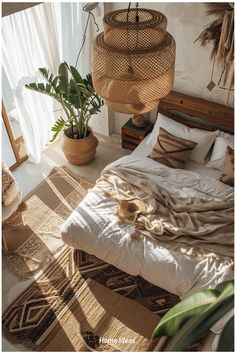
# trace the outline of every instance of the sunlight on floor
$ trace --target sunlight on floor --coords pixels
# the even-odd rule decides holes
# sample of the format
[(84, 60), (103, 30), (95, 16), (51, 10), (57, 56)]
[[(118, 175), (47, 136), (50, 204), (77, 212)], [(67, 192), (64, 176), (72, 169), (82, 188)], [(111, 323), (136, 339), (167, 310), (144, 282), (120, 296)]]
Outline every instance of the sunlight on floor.
[(13, 171), (14, 176), (24, 196), (28, 193), (44, 179), (50, 172), (54, 166), (66, 166), (73, 172), (81, 176), (95, 179), (99, 177), (101, 171), (106, 165), (119, 158), (130, 153), (130, 151), (122, 148), (120, 143), (116, 142), (110, 137), (100, 135), (96, 134), (99, 141), (99, 143), (96, 154), (95, 159), (86, 165), (78, 166), (70, 164), (65, 158), (61, 148), (61, 137), (56, 141), (45, 149), (42, 153), (42, 161), (38, 164), (34, 164), (27, 161)]
[[(61, 138), (46, 148), (42, 153), (42, 159), (40, 163), (36, 165), (27, 161), (13, 171), (14, 176), (24, 197), (48, 176), (53, 167), (58, 166), (66, 166), (74, 173), (81, 176), (94, 179), (98, 178), (102, 170), (106, 165), (119, 158), (130, 153), (130, 151), (122, 148), (118, 138), (116, 141), (111, 137), (103, 136), (96, 134), (99, 141), (95, 159), (86, 165), (82, 166), (76, 166), (69, 163), (65, 158), (61, 148)], [(12, 301), (12, 297), (14, 293), (14, 298), (25, 290), (34, 279), (26, 281), (19, 281), (4, 263), (3, 268), (3, 280), (5, 284), (3, 294), (3, 301), (6, 307)], [(26, 351), (26, 349), (20, 345), (10, 343), (3, 337), (3, 344), (4, 350), (13, 351)]]

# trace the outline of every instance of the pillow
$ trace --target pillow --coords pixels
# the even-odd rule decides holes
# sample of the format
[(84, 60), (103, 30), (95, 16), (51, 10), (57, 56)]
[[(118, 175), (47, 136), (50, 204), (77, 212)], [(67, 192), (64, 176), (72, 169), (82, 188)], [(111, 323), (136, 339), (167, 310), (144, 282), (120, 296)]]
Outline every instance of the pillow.
[(172, 134), (176, 137), (189, 140), (197, 143), (195, 147), (191, 152), (189, 156), (189, 159), (198, 163), (204, 163), (204, 160), (207, 154), (217, 135), (218, 131), (208, 131), (202, 130), (195, 128), (191, 128), (181, 123), (179, 123), (159, 113), (155, 124), (152, 132), (146, 141), (146, 145), (147, 144), (155, 145), (157, 137), (159, 132), (159, 128), (161, 127), (167, 130), (171, 134)]
[(232, 147), (227, 146), (227, 149), (225, 163), (223, 172), (219, 180), (222, 182), (231, 186), (234, 186), (234, 150), (230, 148)]
[(228, 146), (233, 149), (234, 147), (234, 136), (228, 134), (228, 138), (221, 137), (217, 137), (214, 144), (212, 154), (210, 160), (206, 165), (206, 167), (220, 170), (222, 171), (224, 167), (227, 149), (227, 145)]
[(184, 139), (179, 138), (171, 134), (164, 129), (160, 127), (158, 136), (157, 141), (152, 151), (148, 156), (156, 161), (165, 165), (172, 168), (176, 168), (183, 169), (185, 164), (185, 162), (188, 158), (190, 153), (197, 143)]
[(217, 136), (218, 137), (220, 137), (231, 140), (231, 139), (235, 139), (234, 138), (233, 132), (232, 134), (223, 132), (224, 131), (219, 130)]

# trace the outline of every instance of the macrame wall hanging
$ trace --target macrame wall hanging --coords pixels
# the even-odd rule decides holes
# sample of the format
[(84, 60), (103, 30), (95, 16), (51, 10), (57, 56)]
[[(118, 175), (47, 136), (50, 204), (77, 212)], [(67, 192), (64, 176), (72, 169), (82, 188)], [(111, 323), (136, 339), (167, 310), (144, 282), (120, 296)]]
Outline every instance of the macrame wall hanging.
[(227, 90), (226, 100), (226, 104), (228, 104), (229, 96), (230, 91), (232, 91), (234, 84), (234, 3), (222, 3), (205, 3), (208, 9), (206, 14), (215, 16), (215, 20), (207, 25), (205, 29), (201, 33), (198, 37), (195, 42), (200, 41), (201, 46), (205, 46), (212, 41), (213, 47), (211, 57), (213, 63), (211, 76), (211, 80), (207, 87), (211, 91), (216, 85), (213, 79), (215, 64), (219, 66), (221, 73), (217, 84), (221, 88)]
[(157, 11), (142, 8), (138, 8), (138, 3), (135, 8), (130, 8), (130, 2), (128, 9), (123, 9), (106, 14), (103, 20), (104, 26), (104, 32), (98, 35), (94, 43), (92, 59), (92, 72), (93, 82), (95, 89), (101, 96), (112, 110), (124, 113), (138, 114), (150, 111), (158, 106), (160, 98), (165, 97), (172, 88), (174, 77), (175, 53), (175, 42), (172, 36), (166, 31), (167, 23), (167, 19), (164, 15)]

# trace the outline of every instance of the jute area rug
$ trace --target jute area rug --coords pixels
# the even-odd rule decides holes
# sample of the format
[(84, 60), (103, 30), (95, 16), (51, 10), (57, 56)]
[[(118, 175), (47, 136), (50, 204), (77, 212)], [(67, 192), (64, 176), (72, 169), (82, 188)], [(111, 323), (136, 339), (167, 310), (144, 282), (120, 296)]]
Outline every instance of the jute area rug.
[[(67, 247), (57, 259), (49, 265), (47, 270), (9, 306), (3, 315), (3, 334), (10, 342), (23, 344), (28, 349), (39, 351), (86, 351), (90, 350), (101, 351), (163, 351), (168, 341), (162, 338), (158, 341), (150, 341), (151, 335), (161, 316), (178, 301), (178, 297), (149, 283), (142, 278), (129, 275), (91, 255)], [(201, 342), (189, 347), (187, 351), (201, 351)]]
[[(74, 250), (68, 247), (59, 258), (53, 262), (39, 279), (32, 284), (7, 310), (3, 316), (3, 333), (11, 342), (20, 343), (25, 345), (32, 350), (43, 351), (88, 351), (86, 343), (95, 350), (100, 351), (152, 351), (158, 342), (150, 340), (152, 332), (159, 320), (158, 316), (137, 302), (127, 298), (90, 279), (85, 280), (81, 275), (75, 263)], [(97, 263), (98, 268), (102, 265)]]
[(50, 262), (53, 258), (54, 254), (65, 247), (60, 234), (60, 227), (86, 194), (88, 189), (92, 187), (95, 182), (80, 177), (72, 176), (66, 167), (58, 167), (53, 169), (46, 179), (24, 198), (27, 207), (18, 217), (9, 224), (4, 226), (3, 232), (8, 246), (8, 253), (4, 255), (5, 261), (14, 273), (21, 279), (27, 279)]

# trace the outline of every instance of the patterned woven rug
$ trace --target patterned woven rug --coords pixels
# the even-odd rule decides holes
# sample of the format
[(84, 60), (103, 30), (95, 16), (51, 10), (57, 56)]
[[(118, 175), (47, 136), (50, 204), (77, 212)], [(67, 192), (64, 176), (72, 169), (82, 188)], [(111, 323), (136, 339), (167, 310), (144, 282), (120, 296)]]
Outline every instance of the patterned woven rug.
[(30, 349), (41, 351), (84, 351), (88, 346), (99, 351), (152, 351), (158, 342), (150, 340), (152, 332), (159, 320), (158, 316), (143, 306), (134, 301), (122, 296), (93, 280), (84, 280), (75, 264), (74, 250), (68, 247), (59, 258), (52, 263), (44, 274), (19, 296), (3, 315), (3, 333), (12, 342), (24, 344)]
[[(131, 276), (100, 260), (83, 252), (67, 247), (60, 256), (51, 263), (43, 274), (10, 305), (3, 315), (3, 333), (11, 342), (24, 344), (29, 349), (40, 351), (86, 351), (90, 350), (101, 351), (148, 351), (153, 350), (162, 351), (166, 345), (166, 341), (151, 342), (149, 338), (160, 317), (178, 301), (178, 297), (166, 291), (151, 284), (139, 277)], [(188, 348), (188, 351), (200, 351), (202, 345), (198, 343)]]
[(70, 172), (64, 167), (57, 167), (52, 170), (48, 177), (29, 194), (23, 199), (26, 203), (27, 207), (13, 224), (5, 225), (3, 231), (6, 239), (9, 251), (4, 257), (6, 262), (13, 272), (21, 279), (25, 279), (29, 278), (53, 259), (53, 255), (65, 246), (61, 238), (60, 231), (60, 226), (75, 208), (80, 201), (86, 194), (88, 189), (95, 183), (84, 178), (72, 176)]
[(178, 296), (168, 292), (150, 283), (139, 276), (130, 275), (109, 264), (106, 263), (101, 260), (82, 251), (76, 250), (75, 249), (74, 254), (75, 263), (81, 275), (85, 279), (90, 278), (104, 285), (110, 289), (132, 299), (134, 299), (149, 309), (154, 313), (160, 316), (162, 316), (172, 307), (179, 302)]

